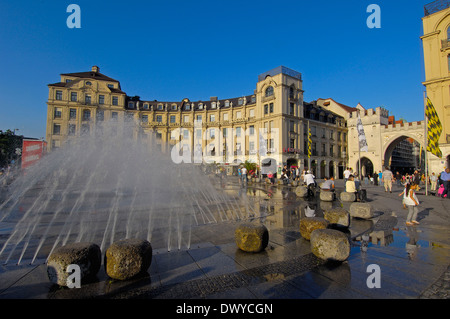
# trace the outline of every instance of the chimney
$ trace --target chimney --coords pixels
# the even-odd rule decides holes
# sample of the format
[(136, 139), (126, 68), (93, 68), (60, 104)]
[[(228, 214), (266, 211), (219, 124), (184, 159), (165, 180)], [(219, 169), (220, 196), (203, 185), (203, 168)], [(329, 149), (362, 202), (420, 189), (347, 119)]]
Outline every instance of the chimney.
[(99, 67), (97, 66), (93, 66), (92, 68), (92, 72), (98, 73), (99, 71)]

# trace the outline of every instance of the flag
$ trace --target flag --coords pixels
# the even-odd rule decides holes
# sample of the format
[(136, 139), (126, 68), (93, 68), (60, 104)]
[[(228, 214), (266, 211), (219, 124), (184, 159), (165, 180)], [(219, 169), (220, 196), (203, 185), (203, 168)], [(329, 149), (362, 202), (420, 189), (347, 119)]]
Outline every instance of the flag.
[(358, 112), (357, 127), (359, 142), (359, 150), (365, 152), (369, 151), (368, 150), (368, 146), (364, 131), (363, 125), (360, 116)]
[(309, 127), (308, 132), (308, 158), (312, 157), (311, 156), (312, 139), (311, 136), (311, 130)]
[(426, 107), (425, 114), (428, 119), (427, 132), (427, 150), (436, 156), (442, 159), (442, 153), (439, 147), (439, 139), (442, 132), (442, 125), (440, 121), (436, 111), (430, 99), (427, 96), (427, 102)]

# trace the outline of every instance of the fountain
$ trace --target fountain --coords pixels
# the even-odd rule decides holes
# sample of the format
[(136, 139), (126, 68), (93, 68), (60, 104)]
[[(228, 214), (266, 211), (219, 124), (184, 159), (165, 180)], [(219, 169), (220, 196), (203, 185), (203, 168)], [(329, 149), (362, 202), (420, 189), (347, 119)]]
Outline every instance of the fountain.
[(169, 156), (150, 146), (156, 144), (155, 139), (139, 131), (136, 139), (135, 123), (118, 124), (112, 121), (95, 128), (95, 137), (89, 136), (71, 140), (69, 144), (50, 153), (34, 167), (11, 183), (6, 199), (0, 205), (0, 233), (5, 233), (0, 238), (0, 262), (4, 264), (45, 261), (55, 248), (74, 242), (96, 242), (104, 252), (113, 242), (123, 239), (138, 238), (149, 240), (154, 248), (180, 249), (191, 245), (191, 228), (201, 225), (246, 218), (247, 215), (255, 216), (252, 207), (217, 188), (207, 175), (202, 172), (201, 167), (190, 164), (175, 164)]

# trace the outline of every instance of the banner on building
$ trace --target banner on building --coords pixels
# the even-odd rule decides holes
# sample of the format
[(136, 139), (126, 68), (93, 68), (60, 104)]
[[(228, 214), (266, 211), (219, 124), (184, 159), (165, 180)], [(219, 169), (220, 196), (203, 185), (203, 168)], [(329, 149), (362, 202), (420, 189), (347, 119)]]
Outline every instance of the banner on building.
[(357, 127), (359, 142), (359, 150), (365, 152), (369, 151), (368, 150), (368, 146), (365, 134), (364, 129), (359, 113), (358, 112)]
[(312, 141), (311, 134), (311, 130), (309, 127), (308, 132), (308, 158), (312, 157), (311, 156)]
[(22, 158), (21, 165), (22, 169), (26, 169), (38, 162), (44, 154), (46, 147), (46, 142), (39, 140), (34, 140), (24, 139), (22, 146)]
[(427, 100), (425, 114), (428, 120), (427, 129), (427, 150), (436, 156), (442, 159), (442, 153), (439, 147), (439, 139), (442, 132), (442, 125), (440, 121), (436, 111), (430, 99), (427, 96)]

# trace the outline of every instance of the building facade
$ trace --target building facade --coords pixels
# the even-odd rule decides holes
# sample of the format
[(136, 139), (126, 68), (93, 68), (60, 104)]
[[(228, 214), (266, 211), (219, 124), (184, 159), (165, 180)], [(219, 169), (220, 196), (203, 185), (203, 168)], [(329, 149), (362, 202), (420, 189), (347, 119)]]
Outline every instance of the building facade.
[(442, 159), (430, 153), (427, 154), (429, 166), (429, 172), (440, 173), (444, 167), (450, 167), (450, 1), (446, 0), (440, 0), (429, 3), (424, 7), (426, 15), (422, 18), (424, 35), (421, 37), (423, 46), (425, 74), (425, 80), (423, 83), (426, 89), (426, 94), (433, 104), (436, 110), (443, 128), (439, 141), (439, 145), (442, 152)]
[[(79, 136), (95, 137), (99, 130), (99, 124), (106, 122), (134, 123), (133, 135), (149, 145), (172, 155), (172, 159), (178, 162), (215, 162), (231, 167), (247, 160), (261, 165), (263, 171), (280, 172), (284, 165), (312, 169), (318, 177), (332, 176), (338, 177), (345, 164), (344, 155), (347, 149), (347, 129), (344, 117), (324, 108), (315, 101), (309, 103), (303, 102), (303, 90), (301, 73), (282, 66), (259, 75), (253, 94), (226, 99), (214, 97), (204, 101), (191, 101), (187, 98), (174, 102), (142, 99), (137, 96), (131, 97), (121, 90), (120, 82), (101, 73), (99, 67), (95, 66), (89, 72), (69, 73), (61, 74), (60, 82), (49, 84), (49, 93), (47, 105), (47, 127), (46, 136), (49, 151), (63, 146)], [(311, 130), (312, 148), (311, 157), (308, 159), (308, 130)]]

